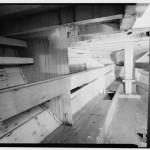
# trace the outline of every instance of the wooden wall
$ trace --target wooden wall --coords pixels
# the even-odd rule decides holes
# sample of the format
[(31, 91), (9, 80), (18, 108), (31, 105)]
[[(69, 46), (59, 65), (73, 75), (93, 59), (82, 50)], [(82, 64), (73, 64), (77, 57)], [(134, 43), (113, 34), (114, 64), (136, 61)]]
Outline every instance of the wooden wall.
[[(111, 22), (107, 23), (98, 23), (86, 25), (81, 25), (79, 29), (80, 35), (93, 34), (107, 32), (107, 33), (112, 32), (119, 30), (119, 22)], [(88, 40), (92, 38), (90, 37), (84, 37), (84, 40)]]
[[(25, 78), (24, 77), (23, 73), (22, 75), (22, 71), (20, 67), (21, 66), (12, 65), (14, 66), (5, 65), (1, 65), (0, 68), (0, 89), (7, 88), (14, 86), (25, 84), (27, 83)], [(0, 57), (16, 57), (16, 48), (15, 48), (8, 46), (1, 46), (0, 49)]]
[(47, 38), (39, 38), (31, 39), (27, 41), (28, 45), (28, 49), (24, 51), (18, 51), (18, 55), (21, 56), (28, 57), (32, 57), (34, 60), (34, 64), (29, 66), (22, 66), (22, 69), (28, 83), (31, 83), (43, 80), (54, 78), (62, 75), (69, 74), (68, 57), (67, 48), (67, 44), (66, 29), (67, 28), (63, 27), (53, 31), (49, 37), (49, 39)]
[[(27, 49), (17, 49), (17, 55), (20, 57), (29, 57), (34, 59), (34, 63), (31, 65), (21, 65), (20, 67), (24, 76), (26, 80), (27, 85), (23, 85), (27, 89), (31, 86), (35, 84), (41, 84), (27, 91), (30, 91), (26, 93), (25, 90), (20, 93), (25, 94), (25, 96), (21, 95), (13, 100), (14, 96), (19, 96), (16, 92), (11, 98), (8, 93), (4, 99), (2, 92), (0, 95), (1, 111), (3, 111), (4, 101), (10, 105), (7, 106), (11, 107), (10, 111), (14, 112), (16, 113), (5, 113), (5, 116), (1, 122), (0, 129), (0, 134), (2, 131), (2, 138), (0, 141), (0, 143), (5, 143), (9, 142), (14, 143), (29, 143), (31, 142), (38, 143), (49, 134), (54, 130), (61, 124), (72, 125), (71, 101), (70, 98), (70, 77), (66, 77), (67, 79), (65, 83), (59, 82), (59, 78), (54, 80), (59, 84), (55, 88), (56, 84), (52, 84), (53, 80), (47, 80), (50, 79), (55, 78), (69, 74), (68, 56), (67, 47), (67, 43), (66, 28), (62, 27), (51, 31), (51, 34), (47, 37), (41, 38), (27, 39)], [(22, 116), (27, 111), (34, 111), (35, 107), (44, 108), (39, 115), (33, 113), (31, 117), (27, 112), (27, 116)], [(7, 127), (7, 123), (9, 123), (9, 131), (3, 133), (3, 128)], [(25, 104), (20, 105), (19, 102), (25, 97)], [(11, 124), (15, 124), (16, 120), (19, 124), (19, 128), (17, 128), (17, 125), (11, 127)], [(60, 85), (67, 86), (67, 91)], [(59, 88), (62, 92), (55, 95), (58, 91)], [(19, 120), (17, 120), (17, 116), (21, 116)], [(10, 89), (11, 93), (15, 87)], [(26, 105), (33, 105), (27, 108)], [(44, 86), (40, 90), (40, 85)], [(33, 126), (35, 126), (37, 131), (35, 131)], [(36, 92), (30, 95), (28, 94), (33, 92)], [(40, 118), (37, 123), (37, 117)], [(40, 97), (41, 94), (44, 94), (44, 96)], [(27, 128), (32, 128), (28, 131)], [(34, 95), (37, 97), (33, 99)], [(43, 126), (37, 126), (37, 124), (41, 125)], [(48, 85), (44, 85), (45, 82)], [(38, 134), (35, 136), (32, 134)], [(11, 54), (13, 52), (10, 50)], [(19, 77), (17, 82), (19, 82)], [(48, 95), (53, 97), (48, 97)], [(26, 117), (29, 119), (27, 121)], [(10, 99), (11, 105), (9, 102)], [(16, 110), (20, 110), (17, 112)], [(37, 132), (39, 133), (33, 133)]]
[[(31, 66), (22, 66), (22, 69), (28, 83), (31, 83), (54, 78), (65, 75), (69, 74), (68, 54), (67, 47), (67, 42), (66, 27), (63, 27), (52, 30), (48, 36), (44, 38), (37, 38), (31, 39), (27, 41), (28, 45), (28, 47), (27, 51), (20, 51), (18, 52), (20, 56), (24, 56), (28, 57), (29, 56), (34, 58), (34, 64)], [(56, 117), (58, 117), (58, 120), (65, 124), (72, 124), (71, 114), (71, 110), (72, 109), (68, 110), (70, 106), (71, 108), (70, 99), (70, 93), (67, 93), (54, 98), (44, 104), (45, 105), (49, 108), (51, 113)], [(64, 107), (60, 110), (58, 109), (62, 107)], [(68, 119), (67, 120), (66, 115), (68, 115)], [(67, 83), (70, 85), (70, 82)], [(70, 122), (68, 120), (69, 118)], [(69, 115), (68, 113), (69, 110)]]
[(136, 87), (137, 93), (141, 95), (142, 100), (146, 103), (148, 103), (148, 93), (149, 79), (149, 72), (148, 71), (144, 71), (143, 69), (136, 68), (135, 71), (135, 78), (137, 87), (136, 85)]

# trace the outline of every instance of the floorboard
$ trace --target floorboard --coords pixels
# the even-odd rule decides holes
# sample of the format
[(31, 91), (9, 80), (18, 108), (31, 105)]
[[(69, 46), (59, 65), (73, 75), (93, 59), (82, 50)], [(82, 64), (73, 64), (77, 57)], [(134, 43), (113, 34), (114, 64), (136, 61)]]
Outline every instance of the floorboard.
[(146, 103), (145, 103), (141, 100), (124, 98), (120, 98), (118, 101), (118, 103), (117, 108), (115, 113), (114, 118), (110, 127), (107, 135), (105, 139), (105, 143), (108, 144), (135, 144), (139, 146), (139, 147), (143, 147), (143, 146), (137, 133), (139, 133), (142, 131), (147, 131), (147, 115), (148, 107)]
[(64, 126), (62, 125), (56, 129), (53, 133), (46, 137), (44, 141), (41, 143), (89, 143), (96, 143), (97, 139), (97, 138), (99, 135), (105, 119), (105, 114), (106, 114), (111, 103), (111, 100), (103, 100), (104, 94), (100, 94), (91, 101), (88, 104), (75, 114), (73, 118), (74, 124), (73, 126)]

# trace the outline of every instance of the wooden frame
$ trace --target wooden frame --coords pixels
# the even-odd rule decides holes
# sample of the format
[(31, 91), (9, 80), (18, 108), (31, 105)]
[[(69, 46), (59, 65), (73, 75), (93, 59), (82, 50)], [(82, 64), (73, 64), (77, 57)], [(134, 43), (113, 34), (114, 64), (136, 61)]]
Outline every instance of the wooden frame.
[(65, 93), (70, 92), (70, 85), (68, 84), (70, 79), (68, 76), (66, 77), (60, 77), (56, 79), (52, 79), (39, 82), (15, 87), (2, 90), (0, 90), (0, 121), (6, 120), (7, 119), (26, 110), (38, 105), (53, 98)]
[[(114, 65), (110, 65), (102, 68), (94, 69), (93, 69), (79, 73), (73, 74), (74, 75), (69, 75), (53, 79), (41, 81), (39, 82), (28, 84), (23, 85), (6, 89), (0, 90), (0, 121), (1, 121), (5, 120), (22, 112), (40, 104), (59, 96), (64, 95), (62, 99), (66, 99), (66, 103), (68, 107), (66, 111), (65, 113), (71, 112), (70, 108), (69, 107), (71, 107), (70, 98), (70, 90), (80, 86), (86, 83), (90, 83), (92, 81), (99, 78), (114, 67)], [(70, 118), (72, 117), (68, 116), (68, 120), (72, 120)], [(66, 118), (63, 117), (66, 121), (67, 122)]]
[(110, 16), (99, 18), (91, 19), (80, 21), (74, 22), (74, 24), (81, 25), (83, 25), (93, 23), (104, 22), (112, 20), (122, 19), (123, 17), (123, 15), (121, 14), (117, 15)]

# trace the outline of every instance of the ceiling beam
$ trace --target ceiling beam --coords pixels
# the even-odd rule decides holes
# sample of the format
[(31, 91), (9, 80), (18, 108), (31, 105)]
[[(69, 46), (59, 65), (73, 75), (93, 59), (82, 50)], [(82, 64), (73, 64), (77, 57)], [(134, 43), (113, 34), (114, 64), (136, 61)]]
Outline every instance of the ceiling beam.
[(85, 37), (93, 37), (94, 36), (98, 38), (101, 37), (108, 37), (116, 35), (120, 36), (119, 35), (131, 37), (136, 35), (142, 33), (148, 32), (150, 29), (149, 27), (144, 27), (146, 28), (140, 28), (130, 29), (118, 31), (110, 32), (100, 33), (86, 34), (80, 34), (80, 32), (78, 36)]
[(119, 15), (115, 15), (104, 17), (98, 18), (85, 20), (81, 21), (73, 22), (73, 24), (82, 25), (84, 25), (94, 23), (98, 23), (102, 22), (111, 21), (119, 19), (122, 19), (123, 17), (123, 15), (121, 14), (117, 14)]

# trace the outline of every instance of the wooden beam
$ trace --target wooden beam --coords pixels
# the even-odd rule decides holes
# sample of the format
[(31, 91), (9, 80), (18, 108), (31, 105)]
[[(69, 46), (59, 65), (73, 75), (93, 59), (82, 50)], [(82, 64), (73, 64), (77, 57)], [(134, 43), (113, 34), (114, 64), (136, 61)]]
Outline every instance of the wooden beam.
[(72, 99), (71, 101), (72, 109), (72, 113), (73, 115), (86, 105), (89, 101), (94, 100), (92, 99), (101, 93), (104, 93), (105, 89), (105, 81), (103, 77), (101, 77), (105, 75), (102, 75), (98, 77), (100, 78), (96, 80), (89, 84), (77, 91), (72, 94), (71, 95)]
[(55, 26), (43, 27), (36, 29), (32, 29), (19, 32), (6, 34), (3, 36), (8, 37), (20, 36), (28, 34), (36, 33), (45, 31), (52, 30), (59, 28), (63, 27), (61, 26), (63, 25), (53, 25)]
[(2, 37), (0, 37), (0, 44), (4, 45), (8, 45), (13, 46), (23, 47), (27, 48), (27, 43), (25, 41), (14, 39)]
[(78, 36), (85, 37), (89, 37), (93, 36), (102, 37), (110, 36), (114, 36), (114, 34), (117, 35), (117, 34), (120, 35), (127, 35), (128, 37), (133, 36), (134, 36), (141, 33), (148, 32), (149, 31), (149, 27), (146, 27), (142, 28), (137, 28), (124, 30), (118, 31), (108, 32), (100, 33), (86, 34), (80, 34), (80, 32)]
[(127, 5), (125, 10), (125, 14), (123, 18), (120, 26), (120, 30), (124, 30), (131, 29), (133, 26), (136, 20), (137, 16), (142, 16), (147, 8), (149, 4), (137, 4), (135, 5)]
[[(112, 102), (109, 108), (107, 109), (109, 110), (105, 118), (105, 121), (102, 129), (98, 137), (97, 143), (102, 144), (104, 144), (104, 141), (108, 132), (109, 128), (114, 116), (118, 101), (119, 97), (118, 98), (121, 87), (121, 84), (117, 84), (119, 85), (114, 96), (112, 100)], [(113, 83), (112, 86), (113, 88)]]
[(13, 116), (31, 108), (40, 104), (53, 98), (70, 91), (70, 86), (68, 83), (70, 80), (68, 76), (64, 77), (60, 77), (55, 79), (45, 80), (43, 81), (30, 84), (23, 85), (15, 87), (2, 90), (0, 90), (0, 121), (6, 120), (7, 119)]
[(124, 16), (121, 14), (118, 15), (116, 15), (104, 17), (99, 18), (91, 19), (80, 21), (74, 22), (74, 24), (81, 25), (83, 25), (93, 23), (97, 23), (109, 21), (120, 19)]
[(108, 66), (100, 68), (95, 69), (91, 69), (87, 71), (79, 72), (81, 73), (76, 73), (71, 75), (71, 89), (73, 89), (82, 85), (90, 82), (94, 80), (99, 78), (101, 76), (105, 74), (111, 70), (115, 69), (114, 68), (114, 65), (108, 65)]
[(0, 57), (0, 65), (16, 65), (29, 64), (33, 64), (33, 58), (25, 58), (21, 57), (23, 58), (19, 57), (21, 58), (17, 57)]
[[(147, 147), (150, 148), (150, 75), (149, 77), (149, 84), (148, 97), (148, 119), (147, 117), (148, 121), (146, 122), (148, 122), (147, 127), (148, 131), (147, 129)], [(149, 75), (150, 73), (150, 56), (149, 58)], [(149, 54), (150, 52), (150, 42), (149, 44)], [(150, 35), (150, 30), (149, 33)]]
[[(1, 138), (10, 132), (14, 130), (23, 124), (28, 121), (32, 118), (33, 118), (38, 114), (42, 112), (44, 110), (39, 106), (35, 106), (37, 107), (32, 108), (29, 110), (19, 114), (11, 118), (4, 121), (3, 120), (3, 124), (4, 128), (0, 130), (0, 138)], [(7, 131), (6, 129), (7, 127)]]

